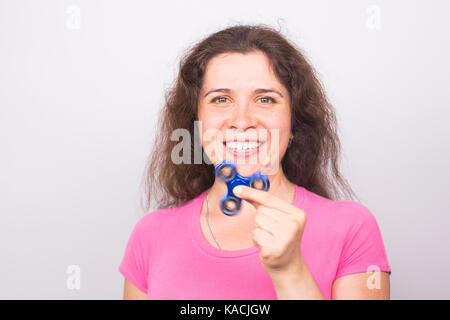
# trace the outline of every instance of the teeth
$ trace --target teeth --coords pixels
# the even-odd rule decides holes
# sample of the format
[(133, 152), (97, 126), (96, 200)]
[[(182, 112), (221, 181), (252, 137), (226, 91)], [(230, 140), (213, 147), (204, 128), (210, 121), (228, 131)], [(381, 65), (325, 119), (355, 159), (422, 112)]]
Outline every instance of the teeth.
[(227, 142), (226, 144), (227, 148), (236, 150), (240, 151), (244, 151), (249, 150), (256, 149), (263, 143), (261, 142)]

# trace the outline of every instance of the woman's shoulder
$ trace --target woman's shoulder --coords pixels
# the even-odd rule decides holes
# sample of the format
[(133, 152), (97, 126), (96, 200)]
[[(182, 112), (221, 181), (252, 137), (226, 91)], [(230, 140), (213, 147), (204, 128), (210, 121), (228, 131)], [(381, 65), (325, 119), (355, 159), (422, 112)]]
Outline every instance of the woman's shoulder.
[(329, 218), (336, 221), (346, 224), (351, 223), (349, 224), (373, 222), (375, 218), (372, 212), (362, 203), (352, 200), (331, 200), (308, 190), (304, 189), (305, 198), (304, 202), (306, 207), (311, 210), (313, 214), (320, 215), (325, 218)]
[(180, 225), (180, 219), (187, 218), (190, 211), (190, 207), (198, 202), (201, 196), (201, 195), (180, 205), (175, 207), (166, 208), (162, 208), (151, 211), (143, 215), (137, 222), (135, 227), (139, 233), (157, 232), (161, 232), (167, 228), (173, 229), (176, 225)]

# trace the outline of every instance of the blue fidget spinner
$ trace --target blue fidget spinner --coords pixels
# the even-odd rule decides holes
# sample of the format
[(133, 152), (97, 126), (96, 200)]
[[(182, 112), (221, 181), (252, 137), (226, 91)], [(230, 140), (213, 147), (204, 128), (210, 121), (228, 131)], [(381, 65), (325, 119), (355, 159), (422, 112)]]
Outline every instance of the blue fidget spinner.
[(269, 180), (266, 175), (260, 173), (256, 173), (248, 177), (243, 177), (237, 173), (236, 166), (233, 162), (224, 160), (215, 167), (215, 175), (221, 180), (227, 184), (228, 193), (221, 198), (220, 206), (223, 213), (227, 215), (232, 216), (238, 213), (241, 207), (241, 198), (238, 197), (232, 192), (233, 188), (239, 185), (249, 186), (253, 188), (265, 191), (269, 190), (270, 185)]

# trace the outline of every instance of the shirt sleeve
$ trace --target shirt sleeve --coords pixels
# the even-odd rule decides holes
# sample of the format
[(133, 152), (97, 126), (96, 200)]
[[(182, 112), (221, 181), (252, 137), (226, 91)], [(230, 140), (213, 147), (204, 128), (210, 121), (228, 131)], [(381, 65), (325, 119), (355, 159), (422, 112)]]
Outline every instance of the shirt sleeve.
[(374, 215), (364, 206), (358, 202), (350, 201), (342, 201), (340, 210), (348, 210), (345, 213), (341, 211), (345, 216), (351, 217), (349, 226), (345, 238), (342, 251), (335, 278), (336, 279), (342, 276), (357, 273), (362, 273), (376, 271), (384, 271), (391, 274), (391, 269), (389, 265), (380, 230)]
[(148, 273), (147, 262), (148, 260), (146, 256), (147, 251), (143, 242), (142, 231), (142, 219), (136, 223), (136, 224), (132, 231), (131, 235), (126, 246), (125, 253), (118, 269), (120, 273), (140, 290), (146, 294), (148, 290), (147, 277)]

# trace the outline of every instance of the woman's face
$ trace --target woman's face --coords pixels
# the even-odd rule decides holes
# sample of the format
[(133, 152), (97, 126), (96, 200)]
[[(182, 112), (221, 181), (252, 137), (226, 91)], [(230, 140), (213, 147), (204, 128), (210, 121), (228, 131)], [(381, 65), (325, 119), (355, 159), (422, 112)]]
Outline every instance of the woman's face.
[(246, 54), (234, 53), (221, 54), (211, 59), (208, 63), (204, 77), (199, 99), (198, 117), (203, 148), (211, 161), (216, 165), (226, 159), (236, 163), (238, 172), (242, 175), (247, 176), (257, 171), (270, 175), (277, 174), (291, 134), (291, 121), (289, 93), (276, 77), (270, 67), (268, 58), (262, 52), (258, 51)]

